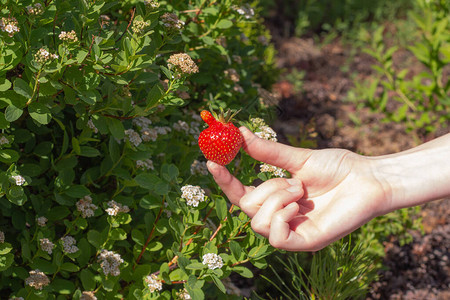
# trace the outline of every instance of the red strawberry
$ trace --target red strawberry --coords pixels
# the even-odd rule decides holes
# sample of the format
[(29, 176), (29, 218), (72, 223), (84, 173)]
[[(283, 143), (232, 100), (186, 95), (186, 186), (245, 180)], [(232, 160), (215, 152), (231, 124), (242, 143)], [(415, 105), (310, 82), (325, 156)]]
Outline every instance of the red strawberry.
[(198, 140), (199, 146), (204, 155), (207, 159), (215, 162), (221, 165), (227, 165), (232, 161), (242, 146), (243, 140), (242, 136), (238, 128), (231, 123), (232, 117), (237, 113), (231, 114), (229, 110), (224, 117), (223, 110), (218, 117), (213, 111), (214, 117), (209, 111), (203, 110), (201, 114), (202, 119), (210, 126), (201, 132)]

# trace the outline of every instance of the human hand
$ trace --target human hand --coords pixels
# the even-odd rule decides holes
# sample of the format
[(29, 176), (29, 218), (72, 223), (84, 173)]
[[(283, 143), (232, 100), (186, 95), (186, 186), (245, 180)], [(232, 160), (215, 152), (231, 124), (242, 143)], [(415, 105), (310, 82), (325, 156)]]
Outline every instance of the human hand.
[(379, 214), (383, 213), (383, 208), (390, 197), (389, 191), (377, 177), (372, 160), (343, 149), (312, 150), (293, 147), (258, 138), (245, 127), (240, 127), (244, 140), (243, 149), (254, 159), (285, 169), (290, 172), (292, 179), (276, 178), (268, 180), (257, 187), (245, 186), (224, 167), (209, 161), (207, 165), (210, 172), (230, 201), (252, 218), (251, 225), (254, 231), (266, 237), (274, 247), (292, 251), (315, 251), (348, 234)]

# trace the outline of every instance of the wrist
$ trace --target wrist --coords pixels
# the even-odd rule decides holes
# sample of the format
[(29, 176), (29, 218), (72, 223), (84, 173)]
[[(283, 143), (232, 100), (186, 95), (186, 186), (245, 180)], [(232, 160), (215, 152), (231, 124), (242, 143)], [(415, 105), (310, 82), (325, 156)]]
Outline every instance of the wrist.
[(397, 209), (424, 204), (424, 203), (450, 195), (450, 134), (409, 150), (395, 154), (373, 157), (375, 176), (380, 183), (386, 196), (386, 200), (381, 209), (381, 213), (387, 213)]

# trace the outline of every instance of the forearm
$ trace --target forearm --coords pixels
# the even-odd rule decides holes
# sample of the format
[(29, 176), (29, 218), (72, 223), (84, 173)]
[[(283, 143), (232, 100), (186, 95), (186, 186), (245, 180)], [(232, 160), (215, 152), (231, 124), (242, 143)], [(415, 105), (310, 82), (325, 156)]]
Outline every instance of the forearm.
[(375, 171), (376, 176), (387, 192), (388, 197), (385, 208), (380, 209), (385, 213), (401, 208), (419, 205), (434, 200), (443, 198), (450, 195), (450, 133), (441, 137), (406, 151), (395, 154), (382, 156), (373, 158), (375, 162)]

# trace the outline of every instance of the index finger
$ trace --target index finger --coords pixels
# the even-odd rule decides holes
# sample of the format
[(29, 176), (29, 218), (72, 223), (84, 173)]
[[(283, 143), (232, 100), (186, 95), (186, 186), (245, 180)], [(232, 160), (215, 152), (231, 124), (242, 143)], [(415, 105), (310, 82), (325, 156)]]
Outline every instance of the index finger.
[(213, 175), (214, 179), (228, 198), (230, 202), (238, 206), (239, 206), (239, 200), (246, 194), (254, 189), (253, 187), (246, 186), (241, 183), (237, 178), (230, 174), (226, 167), (220, 165), (211, 161), (207, 161), (207, 165), (209, 172)]

